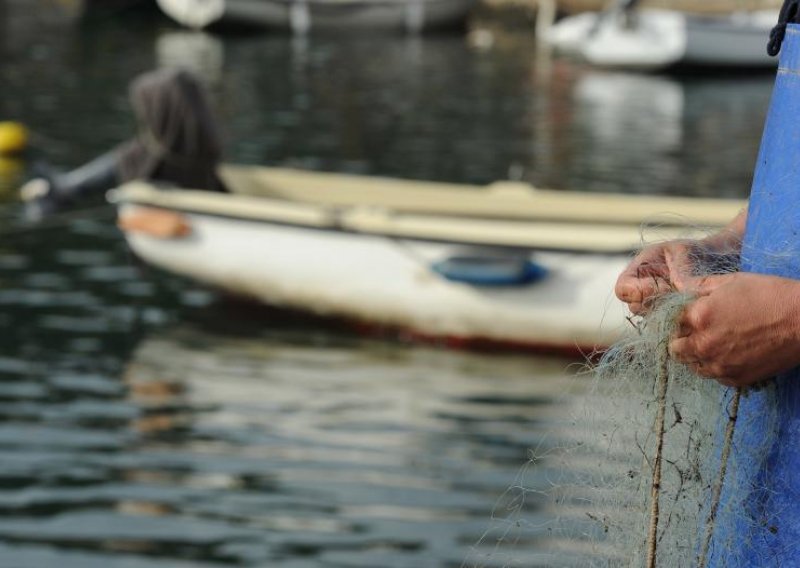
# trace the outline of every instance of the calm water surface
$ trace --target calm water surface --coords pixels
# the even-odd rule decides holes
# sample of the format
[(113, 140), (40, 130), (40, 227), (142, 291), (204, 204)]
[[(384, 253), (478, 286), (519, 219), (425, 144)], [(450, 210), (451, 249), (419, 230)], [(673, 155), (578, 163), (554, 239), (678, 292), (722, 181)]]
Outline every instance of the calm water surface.
[[(251, 316), (193, 284), (140, 266), (129, 256), (108, 209), (35, 232), (19, 228), (19, 207), (9, 192), (0, 219), (0, 567), (166, 567), (197, 566), (376, 567), (457, 567), (488, 528), (491, 511), (533, 448), (556, 442), (545, 435), (565, 414), (569, 362), (520, 356), (483, 356), (359, 339), (322, 325)], [(40, 154), (62, 167), (75, 166), (128, 136), (133, 126), (125, 94), (128, 79), (159, 64), (180, 62), (201, 71), (210, 83), (226, 130), (230, 160), (423, 179), (484, 183), (513, 176), (544, 186), (592, 191), (745, 196), (772, 82), (770, 76), (672, 78), (591, 71), (573, 63), (550, 59), (523, 36), (499, 37), (491, 51), (474, 49), (463, 36), (295, 39), (277, 35), (223, 39), (179, 31), (153, 16), (100, 17), (65, 25), (53, 1), (6, 0), (0, 14), (0, 118), (22, 120), (35, 130)], [(524, 566), (580, 563), (572, 553), (537, 560), (545, 536), (529, 530), (510, 559)], [(524, 507), (532, 518), (546, 513), (532, 496)], [(546, 484), (546, 463), (528, 474)], [(491, 552), (495, 536), (483, 540), (479, 552)], [(501, 565), (510, 558), (490, 554), (489, 565)], [(3, 163), (2, 175), (13, 178), (15, 164)]]

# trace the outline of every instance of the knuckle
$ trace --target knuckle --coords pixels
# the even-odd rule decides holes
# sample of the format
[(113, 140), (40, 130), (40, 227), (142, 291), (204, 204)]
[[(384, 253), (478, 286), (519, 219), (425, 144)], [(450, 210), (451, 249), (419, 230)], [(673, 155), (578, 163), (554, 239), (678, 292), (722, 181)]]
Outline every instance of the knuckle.
[(710, 324), (712, 312), (706, 302), (696, 301), (692, 306), (689, 315), (690, 321), (695, 328), (700, 329), (706, 328)]
[(714, 345), (712, 340), (708, 336), (704, 335), (701, 335), (695, 339), (694, 345), (694, 349), (697, 356), (701, 359), (708, 359), (712, 354)]
[(688, 364), (693, 360), (691, 356), (686, 351), (683, 345), (676, 345), (675, 347), (671, 347), (670, 350), (672, 357), (676, 360), (682, 363)]

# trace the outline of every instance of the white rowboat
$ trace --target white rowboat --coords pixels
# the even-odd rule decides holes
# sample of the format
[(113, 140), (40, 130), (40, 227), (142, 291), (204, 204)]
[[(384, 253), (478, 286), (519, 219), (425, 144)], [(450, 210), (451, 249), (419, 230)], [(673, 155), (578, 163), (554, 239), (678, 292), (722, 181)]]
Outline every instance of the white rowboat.
[[(273, 305), (411, 332), (419, 336), (464, 342), (500, 343), (547, 350), (574, 351), (609, 345), (628, 327), (622, 305), (613, 298), (613, 283), (633, 251), (642, 244), (642, 230), (658, 239), (690, 235), (695, 222), (708, 227), (721, 226), (744, 206), (741, 201), (583, 194), (532, 189), (526, 184), (505, 182), (486, 188), (252, 167), (226, 166), (221, 173), (233, 194), (161, 189), (138, 181), (114, 190), (111, 199), (119, 205), (121, 225), (132, 250), (146, 262), (233, 293)], [(467, 258), (467, 272), (523, 264), (546, 269), (544, 277), (489, 285), (470, 276), (465, 279), (444, 271), (441, 266)]]

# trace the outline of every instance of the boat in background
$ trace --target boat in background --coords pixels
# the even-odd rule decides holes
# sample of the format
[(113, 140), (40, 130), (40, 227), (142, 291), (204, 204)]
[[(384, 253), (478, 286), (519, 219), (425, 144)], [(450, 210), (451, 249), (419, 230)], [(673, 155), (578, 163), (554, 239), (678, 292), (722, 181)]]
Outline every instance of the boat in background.
[(476, 0), (157, 0), (163, 12), (182, 25), (196, 29), (206, 28), (210, 26), (229, 25), (282, 29), (302, 34), (314, 30), (327, 30), (331, 29), (377, 31), (395, 30), (416, 33), (426, 30), (463, 24)]
[(661, 9), (638, 9), (636, 0), (621, 0), (604, 12), (578, 14), (559, 21), (545, 31), (543, 40), (559, 51), (576, 56), (596, 66), (656, 71), (679, 66), (695, 66), (722, 69), (761, 68), (770, 69), (777, 67), (777, 60), (766, 53), (766, 46), (770, 32), (778, 20), (778, 10), (736, 12), (726, 15), (704, 15)]
[(119, 12), (131, 10), (155, 10), (156, 6), (155, 0), (81, 0), (82, 5), (85, 12), (96, 10), (107, 12)]
[(114, 190), (109, 197), (118, 206), (120, 223), (131, 249), (145, 262), (237, 295), (275, 306), (338, 318), (381, 329), (397, 329), (411, 336), (464, 345), (503, 345), (552, 352), (585, 352), (610, 345), (629, 328), (622, 305), (612, 297), (615, 278), (644, 240), (693, 236), (693, 227), (721, 227), (742, 208), (742, 201), (730, 200), (607, 195), (534, 189), (525, 183), (502, 182), (482, 187), (256, 167), (226, 166), (220, 172), (232, 194), (163, 189), (138, 181)]

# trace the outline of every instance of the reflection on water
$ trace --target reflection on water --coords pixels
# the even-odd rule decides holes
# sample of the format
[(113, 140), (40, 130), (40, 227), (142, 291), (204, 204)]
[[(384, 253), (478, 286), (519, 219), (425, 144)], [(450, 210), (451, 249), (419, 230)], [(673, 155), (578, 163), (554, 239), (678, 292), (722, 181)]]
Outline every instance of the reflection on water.
[[(138, 265), (124, 246), (109, 210), (37, 231), (18, 230), (18, 206), (7, 202), (0, 213), (0, 566), (122, 567), (241, 566), (334, 567), (457, 566), (486, 529), (490, 511), (528, 455), (562, 416), (560, 393), (568, 384), (565, 361), (512, 357), (489, 357), (369, 343), (300, 322), (248, 321), (196, 285)], [(510, 37), (488, 50), (473, 50), (461, 36), (362, 38), (255, 36), (226, 39), (176, 30), (152, 15), (61, 24), (50, 12), (30, 10), (32, 0), (0, 1), (0, 119), (19, 119), (36, 130), (38, 153), (63, 166), (77, 165), (131, 135), (133, 124), (125, 93), (129, 78), (162, 62), (188, 64), (209, 79), (227, 133), (231, 160), (448, 181), (487, 182), (515, 173), (539, 185), (580, 190), (743, 195), (747, 190), (771, 83), (769, 76), (679, 79), (599, 73), (536, 53), (529, 37)], [(517, 549), (524, 565), (540, 549), (533, 537)], [(19, 175), (19, 163), (2, 171)]]
[(246, 339), (211, 335), (180, 327), (156, 333), (137, 345), (122, 373), (37, 372), (21, 359), (3, 359), (3, 372), (16, 378), (4, 383), (4, 420), (0, 427), (0, 447), (4, 460), (0, 496), (0, 565), (6, 559), (25, 563), (44, 556), (54, 546), (68, 549), (60, 565), (85, 566), (89, 558), (98, 565), (114, 554), (120, 559), (149, 558), (136, 566), (173, 566), (176, 559), (264, 566), (458, 566), (467, 550), (483, 533), (492, 507), (543, 432), (543, 424), (559, 412), (555, 400), (564, 385), (564, 362), (517, 357), (493, 358), (350, 341), (326, 345), (299, 336)]
[(0, 156), (0, 202), (5, 201), (15, 200), (15, 190), (23, 183), (25, 172), (25, 160), (17, 156), (4, 157)]
[(564, 363), (537, 361), (537, 381), (531, 385), (529, 358), (488, 359), (425, 350), (365, 345), (324, 347), (266, 341), (226, 341), (216, 338), (181, 333), (142, 343), (126, 376), (134, 400), (149, 410), (145, 421), (136, 423), (144, 442), (129, 462), (140, 468), (131, 475), (158, 479), (161, 491), (193, 490), (192, 504), (166, 499), (175, 512), (238, 528), (246, 561), (275, 561), (301, 554), (324, 565), (431, 566), (461, 563), (465, 543), (475, 542), (485, 527), (487, 513), (541, 433), (539, 424), (556, 410), (549, 405), (560, 388)]
[[(760, 76), (673, 79), (668, 77), (592, 71), (584, 74), (575, 84), (576, 121), (593, 148), (603, 148), (602, 152), (588, 152), (580, 158), (595, 176), (597, 185), (605, 184), (608, 191), (616, 190), (618, 173), (626, 171), (632, 192), (647, 193), (677, 192), (706, 196), (746, 196), (750, 187), (750, 172), (754, 163), (744, 151), (743, 140), (749, 144), (761, 130), (764, 112), (769, 103), (771, 79)], [(714, 167), (737, 170), (738, 177), (726, 180), (710, 169), (713, 161)], [(746, 171), (742, 167), (741, 160), (746, 160)]]

